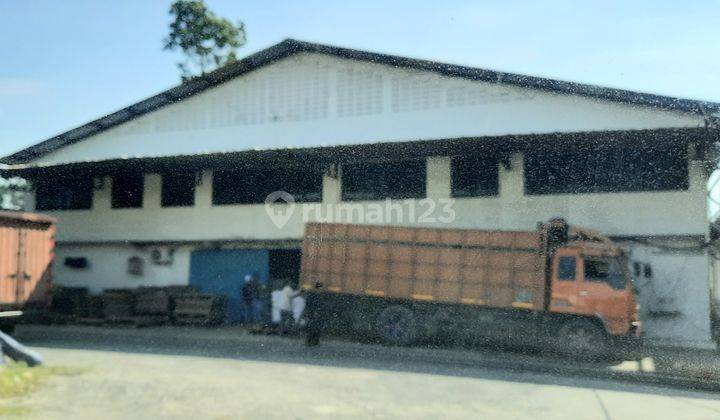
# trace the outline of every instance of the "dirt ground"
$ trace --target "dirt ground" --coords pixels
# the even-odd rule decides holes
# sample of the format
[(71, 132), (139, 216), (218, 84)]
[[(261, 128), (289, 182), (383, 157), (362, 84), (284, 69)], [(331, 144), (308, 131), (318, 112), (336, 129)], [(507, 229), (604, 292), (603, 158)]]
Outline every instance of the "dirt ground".
[[(558, 375), (520, 372), (512, 369), (477, 367), (442, 362), (443, 352), (439, 350), (436, 361), (415, 357), (413, 352), (379, 357), (384, 348), (343, 343), (326, 343), (320, 349), (306, 349), (299, 340), (246, 336), (223, 339), (223, 332), (181, 331), (89, 330), (75, 334), (39, 329), (18, 334), (41, 352), (50, 366), (65, 366), (83, 369), (81, 375), (53, 377), (39, 390), (26, 397), (0, 402), (26, 408), (24, 417), (41, 419), (146, 419), (246, 419), (441, 418), (445, 419), (478, 418), (566, 418), (570, 419), (645, 418), (720, 418), (720, 398), (713, 394), (680, 391), (590, 379), (567, 378)], [(209, 335), (215, 336), (211, 350), (204, 345), (192, 346), (191, 343), (206, 343)]]

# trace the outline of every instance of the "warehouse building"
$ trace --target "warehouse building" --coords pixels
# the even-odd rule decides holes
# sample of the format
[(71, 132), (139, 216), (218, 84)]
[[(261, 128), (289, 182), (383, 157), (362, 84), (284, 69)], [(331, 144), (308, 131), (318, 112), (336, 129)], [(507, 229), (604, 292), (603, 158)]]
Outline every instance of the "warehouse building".
[[(556, 217), (603, 232), (627, 246), (641, 296), (644, 327), (649, 339), (673, 345), (711, 346), (710, 317), (712, 259), (708, 250), (707, 183), (715, 158), (717, 104), (658, 96), (287, 40), (261, 52), (4, 158), (7, 172), (30, 179), (35, 189), (29, 208), (58, 217), (58, 242), (55, 275), (57, 283), (94, 289), (194, 283), (207, 292), (230, 293), (245, 273), (256, 272), (264, 279), (293, 279), (299, 268), (299, 250), (305, 221), (329, 221), (518, 230), (534, 229), (537, 223)], [(278, 190), (291, 194), (293, 202), (265, 207), (266, 196)]]

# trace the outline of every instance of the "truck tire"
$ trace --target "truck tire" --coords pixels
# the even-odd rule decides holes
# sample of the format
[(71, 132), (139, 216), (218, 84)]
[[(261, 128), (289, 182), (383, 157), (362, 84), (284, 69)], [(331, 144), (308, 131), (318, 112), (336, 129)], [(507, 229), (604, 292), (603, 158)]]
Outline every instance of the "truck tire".
[(437, 345), (448, 346), (455, 346), (460, 340), (460, 333), (461, 327), (457, 318), (452, 316), (447, 310), (440, 309), (431, 316), (429, 318), (426, 323), (425, 333), (431, 342)]
[(377, 321), (377, 329), (380, 337), (386, 345), (407, 345), (411, 344), (416, 340), (417, 334), (417, 327), (415, 318), (413, 312), (409, 309), (403, 306), (397, 305), (386, 307), (379, 315)]
[(607, 355), (608, 345), (607, 334), (601, 327), (592, 322), (579, 320), (568, 322), (560, 328), (558, 336), (559, 340), (557, 344), (563, 353), (576, 359), (595, 361)]

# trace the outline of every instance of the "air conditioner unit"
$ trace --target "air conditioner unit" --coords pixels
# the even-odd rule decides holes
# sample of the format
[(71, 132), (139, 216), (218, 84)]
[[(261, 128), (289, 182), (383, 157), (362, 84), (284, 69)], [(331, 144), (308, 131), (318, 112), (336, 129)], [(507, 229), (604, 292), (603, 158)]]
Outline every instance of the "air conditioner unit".
[(156, 265), (170, 265), (173, 263), (174, 255), (174, 249), (170, 247), (154, 247), (150, 249), (150, 253), (151, 261)]

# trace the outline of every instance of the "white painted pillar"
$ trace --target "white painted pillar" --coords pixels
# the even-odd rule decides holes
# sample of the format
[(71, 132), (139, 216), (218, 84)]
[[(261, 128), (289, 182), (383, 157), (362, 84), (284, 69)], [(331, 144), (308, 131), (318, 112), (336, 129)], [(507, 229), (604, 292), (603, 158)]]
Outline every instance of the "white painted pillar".
[(322, 190), (322, 202), (325, 204), (336, 204), (341, 202), (342, 184), (341, 182), (342, 178), (342, 169), (339, 164), (336, 178), (331, 177), (326, 174), (323, 175)]
[(212, 207), (212, 188), (213, 172), (210, 170), (204, 170), (200, 175), (200, 181), (195, 190), (195, 207), (200, 208), (208, 208)]
[[(693, 201), (694, 205), (688, 207), (688, 212), (692, 211), (696, 220), (706, 220), (708, 217), (708, 186), (709, 174), (704, 161), (695, 159), (697, 145), (694, 143), (688, 143), (688, 189), (695, 198)], [(706, 239), (709, 239), (709, 223), (706, 223), (707, 228), (706, 235)]]
[(162, 178), (160, 174), (145, 174), (144, 179), (143, 202), (143, 208), (151, 210), (160, 209), (161, 205)]
[(705, 165), (703, 161), (694, 159), (697, 144), (691, 143), (688, 146), (688, 175), (689, 189), (692, 191), (706, 193), (708, 178), (708, 174), (705, 168)]
[(28, 211), (31, 212), (36, 210), (36, 194), (34, 190), (33, 188), (33, 190), (26, 193), (23, 197), (23, 205), (22, 207), (24, 211)]
[(450, 198), (451, 196), (451, 158), (446, 156), (433, 156), (426, 159), (426, 197), (431, 199)]
[(499, 195), (501, 199), (511, 201), (522, 200), (524, 196), (524, 159), (522, 153), (513, 153), (509, 158), (510, 168), (506, 169), (501, 161), (499, 164)]
[(92, 209), (95, 211), (106, 211), (111, 209), (111, 201), (112, 181), (112, 177), (108, 176), (103, 177), (95, 180), (96, 184), (101, 183), (101, 188), (94, 188), (93, 195), (93, 202)]

